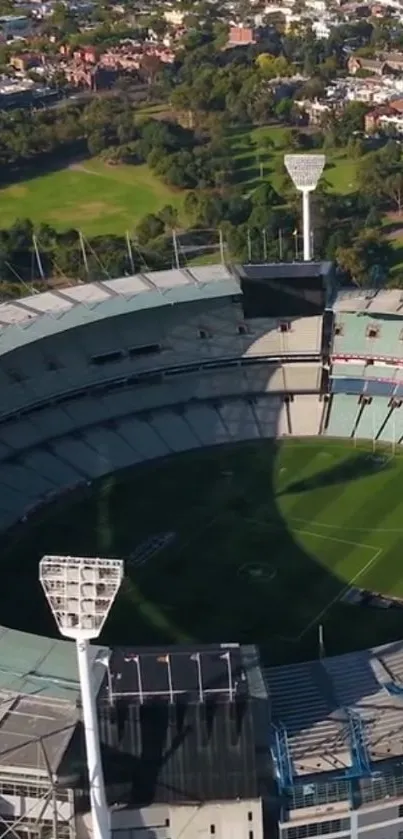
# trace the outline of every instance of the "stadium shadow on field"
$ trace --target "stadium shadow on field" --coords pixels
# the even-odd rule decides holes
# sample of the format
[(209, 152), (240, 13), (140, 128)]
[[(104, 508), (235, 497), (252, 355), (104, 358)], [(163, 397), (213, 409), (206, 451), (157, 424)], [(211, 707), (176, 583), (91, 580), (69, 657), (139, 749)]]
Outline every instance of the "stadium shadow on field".
[[(38, 561), (45, 553), (123, 557), (126, 561), (126, 579), (100, 639), (108, 644), (143, 645), (174, 643), (185, 641), (211, 643), (230, 641), (259, 644), (266, 664), (318, 657), (318, 623), (324, 624), (326, 653), (340, 653), (399, 636), (400, 613), (377, 612), (375, 622), (373, 610), (343, 604), (339, 601), (347, 583), (334, 570), (340, 560), (347, 561), (358, 545), (309, 536), (306, 541), (284, 517), (279, 503), (283, 493), (302, 493), (318, 483), (294, 482), (279, 495), (277, 489), (281, 474), (282, 443), (270, 439), (195, 450), (136, 467), (102, 479), (49, 508), (45, 516), (32, 517), (4, 556), (7, 560), (0, 601), (0, 620), (5, 626), (54, 635), (56, 627), (43, 599), (37, 576)], [(378, 465), (367, 455), (351, 453), (352, 466), (333, 467), (318, 476), (325, 486), (341, 482), (370, 474)], [(150, 538), (170, 532), (177, 535), (161, 550), (148, 554), (145, 563), (134, 565), (130, 559)], [(311, 458), (310, 446), (293, 443), (291, 451), (301, 458)], [(292, 516), (301, 516), (302, 497), (293, 504)], [(363, 566), (369, 561), (368, 551), (363, 550)]]
[(304, 479), (293, 481), (291, 482), (279, 492), (279, 496), (283, 495), (303, 493), (318, 489), (337, 485), (359, 480), (377, 473), (381, 470), (390, 469), (391, 465), (389, 461), (381, 456), (372, 455), (367, 452), (360, 452), (352, 453), (350, 450), (348, 459), (338, 464), (336, 464)]

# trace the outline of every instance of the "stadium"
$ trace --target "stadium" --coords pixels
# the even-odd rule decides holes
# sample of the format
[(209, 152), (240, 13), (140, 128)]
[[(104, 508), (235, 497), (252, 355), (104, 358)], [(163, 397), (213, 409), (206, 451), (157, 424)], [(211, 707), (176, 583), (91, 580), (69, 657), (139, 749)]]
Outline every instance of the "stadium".
[(38, 583), (38, 562), (44, 554), (120, 557), (125, 560), (126, 578), (99, 644), (91, 646), (91, 680), (95, 690), (112, 835), (117, 839), (193, 839), (197, 836), (300, 839), (321, 835), (367, 839), (400, 839), (403, 833), (403, 575), (400, 564), (403, 415), (403, 300), (400, 290), (338, 289), (332, 264), (208, 265), (149, 273), (58, 289), (0, 304), (0, 519), (3, 569), (0, 602), (0, 837), (82, 839), (92, 836), (75, 645), (60, 639)]

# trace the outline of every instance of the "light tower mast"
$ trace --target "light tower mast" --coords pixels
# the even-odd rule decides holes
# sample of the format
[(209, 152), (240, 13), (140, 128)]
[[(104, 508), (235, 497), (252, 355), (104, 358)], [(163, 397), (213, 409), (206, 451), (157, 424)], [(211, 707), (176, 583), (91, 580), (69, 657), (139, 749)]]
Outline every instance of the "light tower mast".
[(302, 193), (303, 223), (303, 255), (304, 261), (310, 261), (312, 257), (310, 216), (310, 193), (314, 191), (324, 168), (326, 159), (324, 154), (291, 154), (285, 156), (284, 161), (286, 169), (294, 184), (297, 190)]
[(39, 568), (39, 578), (59, 630), (63, 636), (74, 639), (76, 643), (85, 735), (93, 832), (94, 839), (109, 839), (110, 833), (109, 813), (106, 798), (102, 766), (95, 694), (92, 686), (89, 652), (89, 640), (99, 636), (123, 579), (123, 561), (113, 559), (52, 556), (43, 556)]

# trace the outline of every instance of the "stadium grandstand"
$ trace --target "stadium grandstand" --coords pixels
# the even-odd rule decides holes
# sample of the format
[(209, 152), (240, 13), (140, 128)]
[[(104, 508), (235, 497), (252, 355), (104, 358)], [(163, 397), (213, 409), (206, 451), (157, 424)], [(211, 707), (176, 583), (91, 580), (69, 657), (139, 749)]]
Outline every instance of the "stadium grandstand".
[[(0, 304), (0, 525), (4, 546), (38, 513), (64, 494), (117, 471), (181, 452), (248, 440), (320, 436), (377, 440), (396, 446), (402, 441), (403, 325), (400, 292), (336, 292), (331, 264), (293, 265), (206, 266), (143, 274), (56, 290)], [(262, 839), (263, 834), (298, 839), (322, 835), (362, 839), (401, 839), (403, 832), (403, 642), (298, 664), (262, 667), (255, 645), (225, 644), (143, 648), (132, 638), (125, 647), (93, 646), (91, 670), (97, 704), (113, 839), (195, 839), (201, 835), (227, 839)], [(26, 839), (86, 839), (92, 835), (84, 754), (80, 698), (72, 644), (4, 628), (0, 632), (0, 835)], [(172, 683), (162, 681), (157, 662), (172, 660)], [(203, 684), (197, 681), (195, 660), (202, 662)]]

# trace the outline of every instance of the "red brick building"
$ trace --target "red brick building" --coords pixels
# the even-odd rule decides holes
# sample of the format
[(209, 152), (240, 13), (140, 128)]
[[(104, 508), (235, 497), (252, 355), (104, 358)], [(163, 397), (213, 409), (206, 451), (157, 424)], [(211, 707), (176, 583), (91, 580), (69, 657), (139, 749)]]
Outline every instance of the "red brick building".
[(255, 31), (252, 27), (238, 26), (230, 27), (228, 45), (231, 46), (255, 44), (257, 39)]

